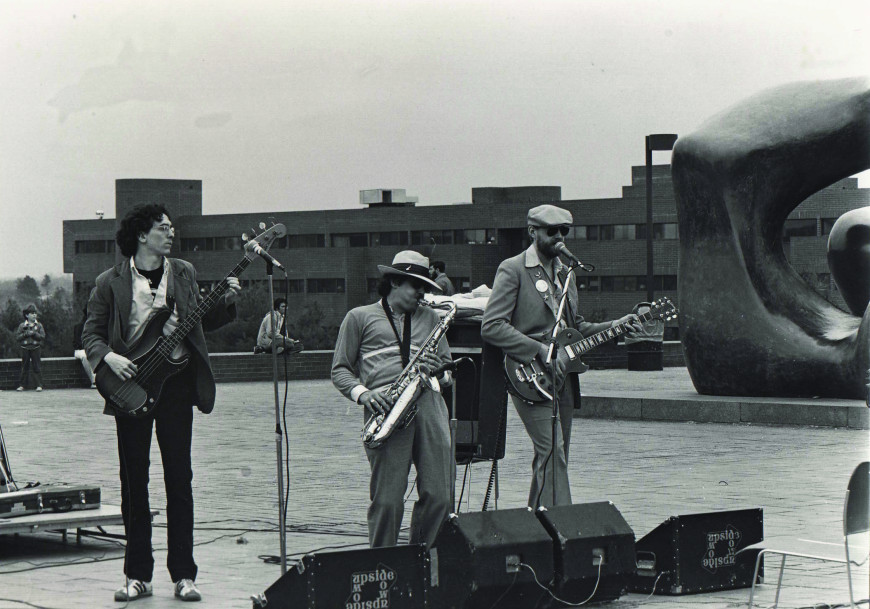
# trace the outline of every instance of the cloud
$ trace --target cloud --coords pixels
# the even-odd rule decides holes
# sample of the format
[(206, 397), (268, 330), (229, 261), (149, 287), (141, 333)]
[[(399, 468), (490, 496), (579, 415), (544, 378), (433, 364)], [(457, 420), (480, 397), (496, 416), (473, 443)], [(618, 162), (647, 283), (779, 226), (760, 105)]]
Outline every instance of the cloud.
[(205, 129), (222, 127), (232, 120), (232, 112), (220, 112), (218, 113), (214, 113), (202, 115), (196, 118), (194, 123), (196, 127)]
[(64, 122), (69, 115), (96, 108), (113, 106), (130, 101), (163, 102), (171, 100), (168, 88), (149, 78), (140, 67), (144, 62), (143, 56), (139, 55), (133, 46), (132, 42), (128, 40), (123, 48), (115, 65), (102, 66), (85, 70), (78, 83), (63, 88), (47, 103), (59, 110), (59, 122)]

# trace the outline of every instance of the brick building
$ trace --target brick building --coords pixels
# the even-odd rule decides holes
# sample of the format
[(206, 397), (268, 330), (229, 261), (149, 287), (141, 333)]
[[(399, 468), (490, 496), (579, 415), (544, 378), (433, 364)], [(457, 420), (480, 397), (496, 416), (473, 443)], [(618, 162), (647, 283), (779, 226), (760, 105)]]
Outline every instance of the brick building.
[[(360, 209), (202, 215), (202, 182), (195, 180), (120, 179), (116, 183), (116, 218), (120, 218), (133, 204), (149, 202), (163, 203), (172, 214), (176, 232), (173, 255), (191, 261), (198, 269), (198, 279), (205, 290), (225, 276), (241, 259), (241, 233), (271, 219), (286, 225), (289, 234), (274, 246), (271, 253), (289, 269), (290, 310), (309, 301), (317, 302), (325, 313), (325, 323), (336, 326), (349, 308), (373, 301), (378, 277), (377, 264), (387, 264), (398, 250), (437, 244), (432, 258), (445, 261), (448, 274), (461, 292), (492, 281), (500, 261), (521, 251), (527, 245), (525, 223), (527, 209), (542, 203), (553, 203), (570, 210), (576, 222), (565, 243), (582, 261), (595, 264), (595, 272), (578, 275), (583, 315), (596, 320), (620, 316), (646, 297), (646, 234), (645, 167), (632, 167), (631, 184), (624, 187), (620, 198), (562, 200), (559, 186), (495, 187), (473, 188), (471, 204), (417, 206), (415, 198), (398, 189), (360, 191)], [(847, 178), (813, 195), (790, 214), (785, 224), (784, 245), (792, 265), (818, 290), (845, 309), (831, 279), (826, 260), (827, 235), (835, 219), (848, 210), (870, 205), (870, 189), (859, 189), (855, 178)], [(114, 239), (117, 220), (64, 220), (64, 272), (72, 273), (77, 297), (89, 290), (96, 276), (118, 260)], [(657, 165), (653, 173), (654, 259), (655, 295), (676, 297), (678, 262), (677, 218), (669, 165)], [(266, 281), (265, 265), (256, 260), (241, 278), (246, 286)], [(275, 291), (283, 295), (285, 287), (277, 273)], [(668, 329), (668, 337), (674, 337), (675, 327)]]

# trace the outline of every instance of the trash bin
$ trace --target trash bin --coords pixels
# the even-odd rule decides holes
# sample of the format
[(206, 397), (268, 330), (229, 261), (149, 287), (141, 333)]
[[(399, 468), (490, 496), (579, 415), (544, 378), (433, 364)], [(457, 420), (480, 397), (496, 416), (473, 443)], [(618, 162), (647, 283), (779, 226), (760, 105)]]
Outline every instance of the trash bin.
[(663, 351), (662, 342), (645, 340), (627, 344), (628, 371), (642, 371), (663, 370)]
[[(650, 371), (663, 369), (663, 348), (662, 344), (664, 331), (664, 321), (657, 319), (653, 319), (643, 323), (643, 330), (638, 332), (628, 332), (625, 336), (625, 342), (627, 351), (628, 371)], [(650, 312), (650, 303), (641, 302), (632, 309), (635, 314), (643, 315)]]

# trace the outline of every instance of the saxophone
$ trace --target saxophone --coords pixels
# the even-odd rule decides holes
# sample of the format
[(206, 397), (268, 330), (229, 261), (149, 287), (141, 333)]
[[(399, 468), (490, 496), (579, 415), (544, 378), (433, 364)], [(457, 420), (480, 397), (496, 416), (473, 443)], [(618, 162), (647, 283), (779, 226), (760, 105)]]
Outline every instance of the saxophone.
[[(394, 400), (392, 408), (388, 414), (373, 414), (367, 421), (362, 431), (362, 441), (367, 448), (376, 448), (382, 445), (391, 435), (396, 430), (405, 428), (413, 419), (417, 412), (416, 400), (426, 386), (435, 391), (441, 391), (436, 379), (431, 378), (427, 372), (421, 369), (417, 362), (424, 352), (436, 353), (439, 341), (444, 336), (456, 313), (457, 305), (452, 302), (446, 302), (450, 309), (431, 332), (419, 350), (387, 390), (386, 395)], [(420, 306), (440, 307), (425, 301), (420, 301)]]

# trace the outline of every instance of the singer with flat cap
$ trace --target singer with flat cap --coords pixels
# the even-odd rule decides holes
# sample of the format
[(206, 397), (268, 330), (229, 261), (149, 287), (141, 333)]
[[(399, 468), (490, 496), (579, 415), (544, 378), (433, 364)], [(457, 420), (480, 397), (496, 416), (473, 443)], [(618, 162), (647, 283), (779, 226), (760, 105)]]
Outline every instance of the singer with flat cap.
[[(391, 266), (377, 265), (383, 277), (378, 287), (379, 302), (351, 309), (342, 322), (336, 343), (331, 375), (334, 386), (347, 398), (364, 406), (364, 422), (370, 415), (388, 412), (393, 404), (385, 391), (399, 376), (439, 322), (438, 314), (430, 308), (419, 307), (419, 302), (427, 291), (441, 289), (429, 277), (429, 260), (415, 251), (403, 251), (396, 254)], [(426, 388), (417, 399), (418, 413), (408, 426), (393, 432), (386, 442), (376, 448), (365, 448), (371, 471), (368, 517), (370, 547), (392, 546), (397, 544), (404, 508), (404, 496), (412, 462), (416, 469), (418, 498), (413, 507), (410, 529), (410, 543), (432, 544), (440, 526), (449, 513), (452, 460), (447, 407), (440, 393)], [(441, 337), (434, 354), (424, 351), (419, 361), (434, 369), (452, 361), (446, 338)], [(451, 382), (449, 372), (445, 372), (438, 380), (443, 384)]]
[[(484, 313), (481, 329), (482, 339), (503, 349), (506, 355), (524, 363), (537, 357), (546, 362), (548, 347), (546, 341), (551, 336), (568, 270), (558, 257), (557, 244), (563, 243), (573, 222), (570, 211), (551, 205), (542, 205), (531, 209), (527, 216), (527, 230), (532, 244), (523, 252), (502, 262), (497, 271), (492, 292)], [(552, 427), (552, 401), (531, 404), (512, 394), (512, 401), (533, 443), (532, 478), (528, 504), (534, 507), (572, 504), (567, 468), (573, 409), (579, 405), (579, 379), (577, 373), (571, 373), (558, 396), (558, 421), (561, 432), (556, 434), (554, 447)], [(629, 315), (613, 322), (587, 323), (579, 313), (576, 284), (573, 278), (569, 285), (567, 303), (559, 326), (576, 328), (584, 337), (604, 330), (616, 323), (637, 321), (637, 316)], [(565, 378), (567, 355), (561, 350), (554, 361), (557, 385)]]

